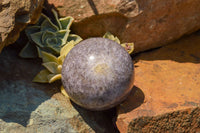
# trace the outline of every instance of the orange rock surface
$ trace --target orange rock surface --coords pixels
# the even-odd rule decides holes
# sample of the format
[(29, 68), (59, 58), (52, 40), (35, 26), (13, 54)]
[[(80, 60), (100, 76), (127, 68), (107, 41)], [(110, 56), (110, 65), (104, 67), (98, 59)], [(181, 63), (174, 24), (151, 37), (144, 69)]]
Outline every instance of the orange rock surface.
[(135, 53), (143, 51), (161, 46), (178, 39), (185, 34), (189, 34), (196, 31), (200, 28), (200, 11), (199, 0), (48, 0), (49, 4), (54, 4), (58, 11), (61, 16), (73, 16), (76, 22), (72, 26), (72, 31), (79, 35), (83, 38), (87, 38), (93, 36), (102, 36), (107, 31), (117, 35), (122, 42), (135, 42)]
[(167, 46), (140, 54), (135, 57), (135, 86), (132, 92), (128, 98), (119, 106), (118, 111), (117, 126), (121, 133), (128, 132), (157, 132), (174, 131), (179, 132), (184, 131), (193, 132), (200, 131), (200, 108), (198, 108), (200, 105), (200, 35), (195, 34), (177, 41)]
[(45, 0), (0, 0), (0, 53), (4, 47), (14, 43), (19, 37), (20, 36), (20, 32), (29, 24), (35, 24), (39, 18), (40, 16), (44, 1)]

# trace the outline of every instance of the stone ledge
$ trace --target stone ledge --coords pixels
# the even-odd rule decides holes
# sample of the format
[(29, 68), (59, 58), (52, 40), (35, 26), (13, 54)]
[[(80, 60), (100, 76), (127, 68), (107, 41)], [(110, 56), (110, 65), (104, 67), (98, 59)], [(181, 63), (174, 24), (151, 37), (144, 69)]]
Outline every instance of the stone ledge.
[[(182, 124), (184, 125), (184, 121), (181, 121), (181, 123), (176, 123), (179, 121), (175, 121), (180, 118), (179, 115), (174, 115), (178, 112), (184, 115), (180, 117), (181, 118), (186, 117), (191, 115), (189, 111), (183, 112), (187, 109), (192, 111), (195, 107), (197, 112), (199, 112), (200, 100), (200, 57), (200, 36), (196, 34), (183, 38), (180, 40), (168, 45), (161, 48), (146, 52), (140, 54), (135, 57), (135, 86), (132, 92), (128, 98), (119, 106), (118, 111), (117, 125), (121, 133), (138, 129), (138, 132), (142, 131), (146, 131), (150, 132), (155, 130), (162, 131), (166, 130), (181, 131), (183, 127), (176, 126), (172, 129), (167, 127), (156, 127), (156, 125), (161, 125), (165, 126), (169, 124), (167, 120), (164, 125), (164, 118), (169, 115), (170, 120), (174, 116), (175, 125)], [(195, 118), (190, 121), (191, 127), (186, 126), (184, 129), (191, 132), (195, 129), (200, 129), (197, 124), (196, 119), (199, 118)], [(138, 125), (142, 119), (146, 123), (142, 126)], [(159, 117), (163, 119), (157, 122), (155, 122)], [(144, 130), (142, 127), (144, 126)]]
[(192, 133), (196, 132), (200, 132), (200, 108), (198, 107), (196, 108), (192, 108), (185, 110), (177, 111), (170, 113), (169, 113), (154, 117), (143, 117), (135, 119), (132, 121), (130, 123), (128, 127), (128, 133), (147, 132), (176, 132), (180, 133), (185, 132), (192, 132)]

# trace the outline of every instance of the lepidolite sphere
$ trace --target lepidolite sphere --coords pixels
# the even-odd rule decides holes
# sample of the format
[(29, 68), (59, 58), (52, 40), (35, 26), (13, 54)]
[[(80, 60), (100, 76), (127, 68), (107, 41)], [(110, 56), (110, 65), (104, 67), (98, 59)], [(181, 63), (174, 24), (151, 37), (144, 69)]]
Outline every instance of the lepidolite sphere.
[(124, 100), (131, 90), (133, 86), (134, 74), (134, 69), (132, 60), (130, 56), (123, 47), (119, 44), (111, 40), (103, 38), (90, 38), (82, 41), (78, 44), (69, 52), (64, 61), (62, 69), (62, 82), (65, 89), (72, 101), (81, 106), (88, 109), (95, 110), (103, 110), (108, 109), (118, 104), (123, 100)]

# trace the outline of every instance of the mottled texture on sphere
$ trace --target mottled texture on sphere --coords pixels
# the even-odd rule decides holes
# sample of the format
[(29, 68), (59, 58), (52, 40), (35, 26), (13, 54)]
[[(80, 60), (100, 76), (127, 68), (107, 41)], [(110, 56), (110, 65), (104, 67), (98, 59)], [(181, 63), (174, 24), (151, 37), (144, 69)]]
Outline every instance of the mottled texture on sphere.
[(69, 53), (65, 59), (62, 69), (62, 82), (65, 89), (69, 96), (74, 102), (83, 107), (94, 110), (102, 110), (110, 108), (120, 103), (129, 93), (133, 86), (134, 74), (134, 69), (132, 60), (130, 56), (122, 46), (111, 40), (103, 38), (91, 38), (81, 42), (74, 47)]

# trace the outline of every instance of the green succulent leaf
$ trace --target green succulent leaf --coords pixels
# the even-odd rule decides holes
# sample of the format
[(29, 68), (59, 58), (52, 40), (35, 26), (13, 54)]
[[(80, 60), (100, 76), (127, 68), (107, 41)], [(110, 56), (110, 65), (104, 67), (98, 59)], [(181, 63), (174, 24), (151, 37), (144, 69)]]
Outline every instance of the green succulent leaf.
[(42, 22), (41, 27), (41, 31), (50, 31), (55, 32), (59, 30), (59, 28), (54, 24), (53, 24), (49, 18), (43, 14), (43, 17), (44, 15), (46, 19)]
[(124, 43), (120, 45), (125, 48), (126, 51), (130, 54), (132, 54), (134, 50), (134, 43)]
[(41, 49), (37, 46), (36, 47), (39, 59), (40, 58), (42, 58), (42, 53)]
[(61, 48), (60, 55), (58, 58), (59, 63), (62, 64), (66, 56), (70, 51), (77, 43), (76, 44), (73, 40), (69, 42), (65, 45), (65, 46)]
[(47, 38), (46, 41), (46, 46), (48, 47), (52, 47), (57, 45), (58, 47), (59, 45), (59, 44), (63, 43), (62, 42), (61, 38), (59, 41), (59, 38)]
[(61, 46), (65, 45), (67, 41), (70, 31), (71, 30), (62, 30), (58, 31), (56, 35), (57, 35), (57, 37), (61, 38), (62, 42)]
[(35, 44), (36, 43), (39, 47), (43, 48), (44, 47), (41, 39), (42, 39), (43, 32), (41, 31), (42, 32), (37, 32), (33, 34), (31, 34), (31, 38)]
[(56, 20), (56, 22), (60, 30), (62, 29), (61, 23), (60, 23), (57, 12), (53, 9), (52, 10), (52, 11)]
[(41, 40), (42, 38), (42, 44), (45, 45), (46, 44), (46, 40), (50, 38), (55, 38), (56, 36), (57, 35), (53, 32), (49, 31), (44, 31), (46, 32), (43, 32), (42, 36)]
[(33, 26), (28, 26), (25, 30), (25, 32), (29, 40), (31, 40), (31, 34), (35, 33), (40, 31), (40, 26), (35, 25)]
[(67, 41), (69, 42), (73, 40), (75, 43), (78, 43), (83, 40), (80, 36), (73, 34), (69, 34)]
[(57, 68), (57, 72), (58, 74), (61, 73), (62, 69), (62, 65), (60, 63)]
[(62, 28), (62, 29), (66, 29), (69, 30), (70, 26), (71, 26), (74, 19), (75, 18), (68, 16), (70, 17), (60, 18), (59, 20), (61, 24)]
[(24, 48), (20, 51), (19, 56), (23, 58), (36, 58), (37, 56), (37, 49), (36, 48), (32, 43), (28, 42), (27, 43)]
[(125, 48), (126, 51), (130, 54), (132, 54), (134, 50), (134, 43), (124, 43), (120, 44), (120, 40), (109, 32), (106, 32), (104, 36), (102, 37), (107, 38), (116, 42), (121, 45), (121, 46)]
[(48, 52), (49, 50), (49, 52), (54, 54), (55, 55), (59, 55), (61, 47), (62, 41), (60, 38), (49, 38), (46, 40), (47, 48), (46, 48)]
[(58, 30), (60, 31), (56, 32), (56, 36), (62, 38), (64, 38), (66, 35), (66, 33), (68, 38), (70, 30)]
[(55, 80), (60, 80), (61, 78), (61, 74), (50, 74), (46, 77), (48, 78), (48, 82), (51, 83), (57, 81)]
[(54, 62), (48, 62), (41, 64), (49, 71), (54, 74), (57, 74), (59, 72), (58, 69), (58, 64)]
[(64, 47), (63, 46), (60, 52), (61, 57), (62, 55), (66, 56), (75, 45), (76, 43), (73, 41), (68, 42)]
[(120, 40), (109, 32), (106, 32), (103, 37), (104, 38), (106, 38), (114, 41), (118, 43), (119, 44), (120, 44)]
[(37, 74), (33, 80), (33, 82), (46, 83), (50, 82), (49, 81), (48, 78), (47, 78), (50, 73), (47, 69), (43, 69), (45, 70), (42, 70)]
[(52, 62), (58, 63), (58, 61), (56, 57), (56, 56), (53, 55), (49, 53), (42, 51), (41, 50), (41, 54), (43, 62), (43, 63)]
[(63, 86), (61, 86), (60, 89), (62, 94), (68, 98), (69, 98), (69, 97)]

